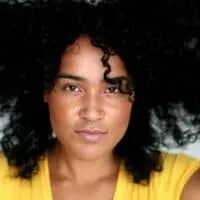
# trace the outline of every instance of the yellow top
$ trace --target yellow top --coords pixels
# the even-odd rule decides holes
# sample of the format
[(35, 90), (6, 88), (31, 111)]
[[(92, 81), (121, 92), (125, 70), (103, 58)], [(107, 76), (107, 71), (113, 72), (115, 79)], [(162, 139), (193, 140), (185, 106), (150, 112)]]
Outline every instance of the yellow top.
[[(180, 200), (181, 192), (185, 184), (189, 178), (200, 166), (200, 161), (194, 159), (185, 155), (181, 154), (173, 154), (163, 153), (163, 164), (164, 170), (161, 172), (155, 172), (152, 174), (150, 184), (146, 186), (145, 185), (137, 184), (133, 183), (130, 176), (126, 172), (122, 164), (118, 178), (115, 194), (114, 196), (114, 200), (162, 200)], [(38, 174), (31, 180), (26, 180), (9, 176), (9, 173), (13, 170), (7, 164), (5, 157), (0, 153), (0, 199), (3, 200), (52, 200), (52, 196), (51, 193), (47, 158), (40, 163), (40, 170)]]

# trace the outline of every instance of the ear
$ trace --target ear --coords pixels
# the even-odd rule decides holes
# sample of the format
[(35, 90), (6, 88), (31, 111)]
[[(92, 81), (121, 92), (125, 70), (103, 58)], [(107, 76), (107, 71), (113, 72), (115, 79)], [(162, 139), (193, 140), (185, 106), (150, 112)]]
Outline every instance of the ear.
[(48, 103), (48, 93), (46, 92), (44, 92), (43, 97), (43, 101), (46, 103)]
[(135, 92), (133, 90), (130, 96), (130, 99), (133, 103), (135, 99)]

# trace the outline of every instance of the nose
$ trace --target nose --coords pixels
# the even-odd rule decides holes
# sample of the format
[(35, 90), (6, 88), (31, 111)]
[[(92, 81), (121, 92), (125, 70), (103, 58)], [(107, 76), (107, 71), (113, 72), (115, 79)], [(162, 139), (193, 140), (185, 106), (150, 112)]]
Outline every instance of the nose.
[(81, 118), (87, 121), (98, 121), (104, 118), (105, 114), (103, 107), (102, 102), (100, 95), (95, 92), (89, 94), (85, 94), (82, 100), (82, 105), (79, 113)]

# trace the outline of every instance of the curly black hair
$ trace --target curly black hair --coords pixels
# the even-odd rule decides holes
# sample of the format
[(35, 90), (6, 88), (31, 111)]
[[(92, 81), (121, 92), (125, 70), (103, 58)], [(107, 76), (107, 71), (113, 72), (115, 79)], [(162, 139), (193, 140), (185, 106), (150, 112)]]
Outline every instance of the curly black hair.
[[(10, 164), (18, 169), (18, 176), (29, 179), (37, 173), (39, 169), (38, 162), (54, 144), (55, 140), (52, 136), (52, 129), (49, 118), (48, 107), (43, 100), (44, 91), (51, 90), (58, 71), (62, 52), (81, 35), (87, 35), (91, 40), (92, 44), (103, 50), (102, 64), (108, 69), (104, 75), (105, 79), (113, 83), (116, 81), (120, 84), (122, 80), (114, 80), (107, 78), (110, 68), (108, 61), (112, 53), (110, 48), (121, 57), (132, 80), (135, 96), (130, 122), (125, 136), (116, 147), (114, 151), (120, 158), (124, 160), (127, 171), (132, 174), (134, 182), (139, 183), (150, 180), (152, 171), (162, 171), (162, 162), (160, 152), (163, 145), (167, 147), (173, 142), (176, 146), (180, 147), (196, 141), (200, 135), (200, 89), (198, 68), (200, 67), (200, 9), (197, 1), (188, 0), (183, 2), (176, 0), (172, 1), (166, 0), (161, 1), (135, 0), (102, 1), (96, 6), (81, 1), (59, 0), (45, 1), (39, 0), (35, 2), (18, 3), (12, 4), (5, 3), (0, 5), (0, 103), (0, 117), (8, 116), (8, 121), (2, 129), (3, 136), (1, 140), (2, 149)], [(183, 124), (186, 125), (187, 129), (183, 128)], [(131, 94), (131, 90), (125, 91)]]

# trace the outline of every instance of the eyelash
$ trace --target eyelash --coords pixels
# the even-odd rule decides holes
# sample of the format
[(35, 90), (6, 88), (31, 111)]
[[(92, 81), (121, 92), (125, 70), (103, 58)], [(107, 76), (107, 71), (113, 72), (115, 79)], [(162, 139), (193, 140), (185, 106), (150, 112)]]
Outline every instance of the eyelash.
[[(68, 92), (81, 92), (81, 89), (79, 85), (73, 84), (66, 84), (65, 86), (64, 84), (63, 90), (64, 90)], [(108, 87), (104, 90), (105, 92), (106, 93), (117, 94), (121, 94), (121, 93), (118, 86), (110, 86), (112, 87)], [(80, 91), (75, 91), (77, 89)], [(108, 93), (106, 90), (109, 90)]]
[[(107, 91), (107, 89), (110, 90), (111, 88), (111, 90), (112, 92), (109, 93), (113, 94), (117, 94), (121, 93), (118, 86), (114, 86), (106, 88)], [(117, 88), (117, 92), (115, 92), (116, 90)], [(114, 89), (114, 90), (113, 92), (112, 90)]]
[[(77, 92), (77, 91), (73, 91), (75, 90), (71, 88), (73, 88), (77, 89), (78, 88), (80, 90), (81, 90), (79, 86), (75, 84), (67, 84), (62, 88), (68, 92)], [(81, 91), (78, 91), (78, 93), (79, 92)]]

